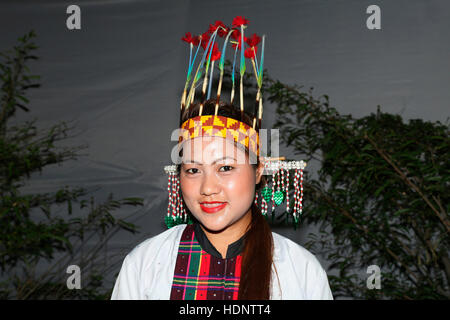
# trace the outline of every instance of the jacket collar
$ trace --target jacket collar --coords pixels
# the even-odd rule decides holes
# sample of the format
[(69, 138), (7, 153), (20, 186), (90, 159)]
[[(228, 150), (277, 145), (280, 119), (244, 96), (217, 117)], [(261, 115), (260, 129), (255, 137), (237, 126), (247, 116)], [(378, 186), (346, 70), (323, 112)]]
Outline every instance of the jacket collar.
[[(223, 259), (222, 256), (212, 244), (209, 240), (198, 222), (193, 222), (194, 227), (195, 237), (204, 251), (211, 255), (220, 259)], [(245, 242), (245, 238), (246, 234), (245, 233), (242, 237), (228, 246), (225, 259), (234, 258), (239, 255), (243, 251)]]

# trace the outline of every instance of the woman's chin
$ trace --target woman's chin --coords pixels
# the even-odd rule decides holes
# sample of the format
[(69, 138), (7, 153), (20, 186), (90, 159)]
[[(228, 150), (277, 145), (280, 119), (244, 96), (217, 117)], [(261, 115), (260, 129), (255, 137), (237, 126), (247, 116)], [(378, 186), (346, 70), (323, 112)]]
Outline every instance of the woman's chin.
[(226, 228), (228, 224), (224, 220), (219, 218), (219, 217), (212, 215), (206, 216), (202, 215), (202, 216), (197, 218), (198, 221), (207, 229), (214, 232), (218, 232)]

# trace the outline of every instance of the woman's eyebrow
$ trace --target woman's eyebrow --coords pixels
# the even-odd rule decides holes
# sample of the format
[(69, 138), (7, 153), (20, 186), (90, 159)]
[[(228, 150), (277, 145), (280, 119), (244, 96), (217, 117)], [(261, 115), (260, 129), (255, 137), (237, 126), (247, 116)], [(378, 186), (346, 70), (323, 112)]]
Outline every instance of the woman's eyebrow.
[[(214, 164), (225, 159), (231, 159), (235, 161), (236, 161), (236, 159), (232, 157), (228, 156), (224, 156), (226, 157), (219, 158), (213, 161), (212, 164)], [(186, 164), (190, 163), (194, 163), (199, 165), (203, 165), (204, 164), (194, 160), (189, 160), (185, 162)]]

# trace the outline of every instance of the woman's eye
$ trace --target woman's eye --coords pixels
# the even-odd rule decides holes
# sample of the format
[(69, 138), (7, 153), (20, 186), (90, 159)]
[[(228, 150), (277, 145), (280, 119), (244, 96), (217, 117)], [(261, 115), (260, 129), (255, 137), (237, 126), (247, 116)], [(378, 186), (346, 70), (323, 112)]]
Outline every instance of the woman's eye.
[[(230, 171), (234, 168), (232, 166), (226, 165), (227, 166), (222, 166), (220, 169), (220, 171), (225, 172), (223, 171), (227, 172), (225, 171)], [(223, 169), (225, 170), (222, 170)]]
[(198, 169), (196, 168), (190, 168), (185, 171), (190, 174), (194, 174), (197, 173)]

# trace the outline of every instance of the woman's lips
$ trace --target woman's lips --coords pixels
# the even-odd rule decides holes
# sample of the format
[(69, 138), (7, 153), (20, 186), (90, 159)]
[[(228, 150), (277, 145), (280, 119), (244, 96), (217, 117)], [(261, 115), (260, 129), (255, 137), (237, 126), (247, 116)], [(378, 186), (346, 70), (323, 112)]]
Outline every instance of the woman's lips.
[(227, 204), (226, 202), (202, 202), (204, 203), (200, 203), (200, 206), (203, 211), (207, 213), (214, 213), (219, 211), (223, 209)]

